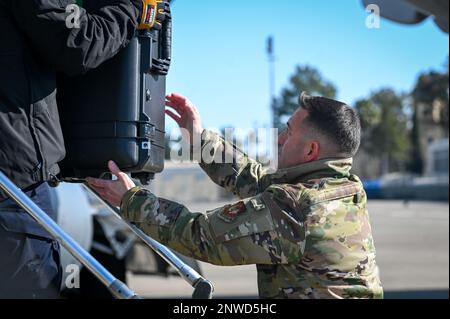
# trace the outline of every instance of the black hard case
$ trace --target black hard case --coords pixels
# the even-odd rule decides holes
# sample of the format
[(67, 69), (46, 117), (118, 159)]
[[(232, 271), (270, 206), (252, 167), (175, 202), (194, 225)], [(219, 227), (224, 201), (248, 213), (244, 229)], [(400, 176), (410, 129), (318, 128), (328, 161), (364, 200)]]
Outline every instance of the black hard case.
[(138, 33), (127, 47), (115, 57), (98, 68), (82, 76), (60, 78), (58, 86), (58, 103), (67, 153), (66, 159), (61, 163), (63, 180), (82, 179), (88, 176), (99, 176), (108, 171), (106, 163), (113, 159), (123, 171), (133, 173), (137, 177), (145, 179), (151, 178), (153, 174), (161, 172), (164, 167), (165, 145), (164, 141), (165, 131), (165, 109), (166, 77), (170, 58), (162, 56), (162, 31), (153, 30)]

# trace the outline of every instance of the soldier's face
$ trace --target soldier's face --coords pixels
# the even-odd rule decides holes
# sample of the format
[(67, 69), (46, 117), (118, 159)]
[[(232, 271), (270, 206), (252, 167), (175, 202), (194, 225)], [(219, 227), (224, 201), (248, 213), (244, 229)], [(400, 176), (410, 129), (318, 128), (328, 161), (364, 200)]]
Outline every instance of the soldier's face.
[(280, 134), (278, 142), (279, 146), (279, 167), (280, 169), (292, 167), (309, 162), (317, 160), (319, 156), (320, 144), (318, 140), (313, 138), (311, 132), (309, 132), (307, 125), (304, 124), (309, 112), (300, 107), (288, 121), (288, 128)]

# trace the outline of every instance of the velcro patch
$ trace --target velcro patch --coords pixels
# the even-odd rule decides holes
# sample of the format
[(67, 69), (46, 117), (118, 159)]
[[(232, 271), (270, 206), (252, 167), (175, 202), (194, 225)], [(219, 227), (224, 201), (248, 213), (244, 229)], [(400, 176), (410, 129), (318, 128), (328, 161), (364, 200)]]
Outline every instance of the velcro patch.
[(250, 200), (250, 203), (256, 212), (260, 211), (266, 208), (266, 206), (262, 199), (258, 198), (254, 198)]

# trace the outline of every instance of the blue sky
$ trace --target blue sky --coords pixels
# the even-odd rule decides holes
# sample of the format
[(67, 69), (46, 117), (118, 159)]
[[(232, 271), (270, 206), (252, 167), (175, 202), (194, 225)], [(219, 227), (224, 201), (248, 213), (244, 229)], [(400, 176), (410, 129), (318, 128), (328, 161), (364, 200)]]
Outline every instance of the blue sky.
[[(382, 20), (380, 29), (367, 29), (365, 23), (367, 16), (360, 0), (279, 0), (270, 2), (266, 0), (243, 0), (234, 2), (211, 0), (176, 0), (173, 5), (174, 33), (173, 63), (168, 79), (168, 92), (177, 92), (185, 95), (193, 101), (199, 109), (206, 127), (215, 128), (229, 126), (245, 128), (268, 125), (270, 121), (269, 102), (269, 72), (266, 51), (266, 40), (269, 35), (274, 35), (277, 61), (276, 68), (276, 79), (277, 95), (288, 82), (297, 65), (309, 64), (319, 69), (325, 78), (332, 81), (339, 89), (338, 98), (350, 104), (378, 88), (391, 87), (399, 91), (408, 91), (413, 87), (420, 72), (432, 69), (442, 69), (449, 53), (449, 38), (436, 27), (430, 20), (417, 26), (405, 26)], [(168, 131), (176, 126), (168, 117), (167, 122)]]

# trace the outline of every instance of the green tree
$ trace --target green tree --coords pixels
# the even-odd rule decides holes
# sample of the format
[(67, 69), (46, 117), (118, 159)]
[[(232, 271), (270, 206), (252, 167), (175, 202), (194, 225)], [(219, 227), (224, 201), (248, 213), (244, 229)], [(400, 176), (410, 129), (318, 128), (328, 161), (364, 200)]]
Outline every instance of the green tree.
[(320, 72), (316, 69), (310, 66), (297, 66), (295, 73), (291, 76), (289, 85), (283, 89), (280, 97), (275, 99), (272, 107), (274, 116), (274, 127), (279, 128), (283, 127), (287, 120), (298, 108), (298, 98), (301, 92), (306, 92), (312, 95), (322, 96), (333, 99), (336, 98), (337, 90), (335, 86), (330, 82), (324, 79)]
[(363, 134), (361, 148), (373, 156), (380, 158), (382, 165), (381, 170), (383, 174), (387, 173), (394, 169), (402, 169), (408, 157), (409, 145), (408, 119), (404, 105), (404, 97), (398, 94), (391, 89), (382, 89), (373, 93), (369, 98), (360, 100), (356, 102), (355, 107), (360, 116), (361, 120)]
[(414, 107), (412, 120), (411, 141), (411, 158), (408, 167), (411, 172), (419, 174), (422, 174), (424, 169), (424, 160), (422, 154), (422, 148), (420, 140), (421, 132), (419, 123), (420, 121), (416, 104)]
[(444, 71), (433, 71), (422, 73), (419, 77), (415, 88), (412, 93), (412, 97), (415, 105), (420, 104), (420, 103), (428, 106), (430, 113), (433, 113), (434, 120), (436, 124), (440, 125), (448, 131), (449, 125), (449, 77), (448, 60), (447, 62)]

